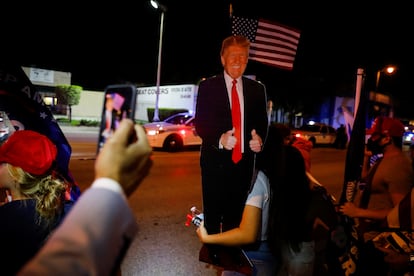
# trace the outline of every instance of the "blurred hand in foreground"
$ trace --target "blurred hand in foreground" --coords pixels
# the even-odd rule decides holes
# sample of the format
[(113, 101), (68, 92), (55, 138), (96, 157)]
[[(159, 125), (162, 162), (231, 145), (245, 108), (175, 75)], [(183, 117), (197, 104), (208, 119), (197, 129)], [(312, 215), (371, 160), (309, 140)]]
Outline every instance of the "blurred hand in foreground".
[(149, 144), (144, 130), (141, 125), (135, 125), (133, 121), (129, 119), (123, 119), (114, 134), (106, 142), (99, 154), (95, 163), (95, 179), (102, 177), (110, 178), (118, 182), (125, 192), (126, 196), (130, 196), (134, 192), (141, 182), (148, 174), (153, 163), (151, 158), (152, 152), (152, 148)]

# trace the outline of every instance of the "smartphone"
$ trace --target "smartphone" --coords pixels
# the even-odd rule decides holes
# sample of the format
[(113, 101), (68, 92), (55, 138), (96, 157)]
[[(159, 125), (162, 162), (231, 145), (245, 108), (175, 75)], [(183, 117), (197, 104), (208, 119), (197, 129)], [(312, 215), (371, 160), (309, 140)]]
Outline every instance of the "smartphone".
[(127, 118), (135, 120), (135, 112), (137, 93), (137, 89), (135, 85), (127, 85), (110, 85), (105, 88), (104, 93), (104, 98), (102, 110), (97, 152), (98, 153), (105, 143), (107, 139), (111, 137), (113, 133), (117, 128), (119, 124), (122, 119)]

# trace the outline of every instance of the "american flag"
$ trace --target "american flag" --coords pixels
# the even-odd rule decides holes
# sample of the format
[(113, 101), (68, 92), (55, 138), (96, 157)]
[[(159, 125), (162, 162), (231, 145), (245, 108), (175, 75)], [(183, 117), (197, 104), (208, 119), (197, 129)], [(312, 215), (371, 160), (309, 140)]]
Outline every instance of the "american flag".
[(249, 55), (249, 59), (287, 70), (292, 70), (300, 37), (300, 31), (296, 30), (296, 29), (263, 19), (258, 20), (254, 19), (232, 16), (232, 35), (242, 35), (247, 37), (251, 43)]

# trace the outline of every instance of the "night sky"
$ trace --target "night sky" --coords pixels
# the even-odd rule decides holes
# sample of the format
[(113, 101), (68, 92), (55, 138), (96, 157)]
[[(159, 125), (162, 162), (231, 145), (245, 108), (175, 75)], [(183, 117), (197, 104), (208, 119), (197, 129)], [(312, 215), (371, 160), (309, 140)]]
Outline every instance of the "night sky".
[[(414, 44), (411, 37), (414, 22), (407, 2), (394, 1), (383, 6), (379, 4), (375, 7), (361, 7), (361, 1), (326, 4), (302, 4), (295, 1), (278, 2), (262, 0), (212, 1), (165, 0), (161, 1), (168, 9), (165, 15), (161, 79), (161, 85), (195, 83), (200, 79), (222, 72), (219, 54), (222, 39), (230, 34), (229, 3), (233, 3), (233, 15), (269, 19), (301, 30), (301, 37), (293, 70), (287, 71), (250, 61), (246, 73), (254, 75), (266, 85), (269, 97), (277, 102), (290, 103), (299, 96), (305, 102), (333, 95), (354, 97), (357, 68), (365, 69), (365, 89), (373, 90), (375, 86), (376, 72), (390, 63), (399, 67), (394, 76), (381, 75), (378, 91), (391, 94), (396, 104), (396, 116), (414, 118), (414, 108), (409, 107), (414, 98), (410, 78), (414, 72), (413, 55)], [(28, 4), (23, 15), (20, 7), (10, 7), (11, 14), (15, 12), (14, 20), (1, 23), (3, 34), (10, 39), (2, 41), (3, 52), (6, 58), (12, 58), (22, 65), (68, 72), (72, 72), (72, 84), (80, 85), (87, 90), (103, 90), (106, 85), (129, 81), (144, 86), (153, 86), (156, 82), (160, 15), (146, 0), (140, 2), (114, 3), (83, 6), (57, 4), (53, 6), (41, 7), (38, 3)]]

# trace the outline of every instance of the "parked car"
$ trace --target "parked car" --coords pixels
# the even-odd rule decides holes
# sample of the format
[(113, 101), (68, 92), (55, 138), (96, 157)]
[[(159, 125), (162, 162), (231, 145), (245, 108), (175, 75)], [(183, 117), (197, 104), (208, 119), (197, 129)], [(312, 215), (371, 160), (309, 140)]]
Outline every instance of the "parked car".
[(312, 142), (313, 146), (320, 145), (328, 145), (333, 146), (335, 142), (336, 138), (336, 129), (326, 124), (320, 123), (313, 124), (307, 124), (297, 129), (292, 129), (292, 135), (308, 140)]
[(189, 113), (177, 113), (167, 118), (163, 121), (144, 124), (143, 126), (150, 144), (153, 148), (157, 148), (172, 152), (183, 150), (186, 147), (195, 147), (201, 145), (202, 140), (198, 134), (196, 133), (194, 121), (194, 115)]
[(410, 125), (411, 126), (405, 126), (405, 131), (403, 135), (403, 142), (405, 145), (409, 145), (414, 144), (414, 126)]

